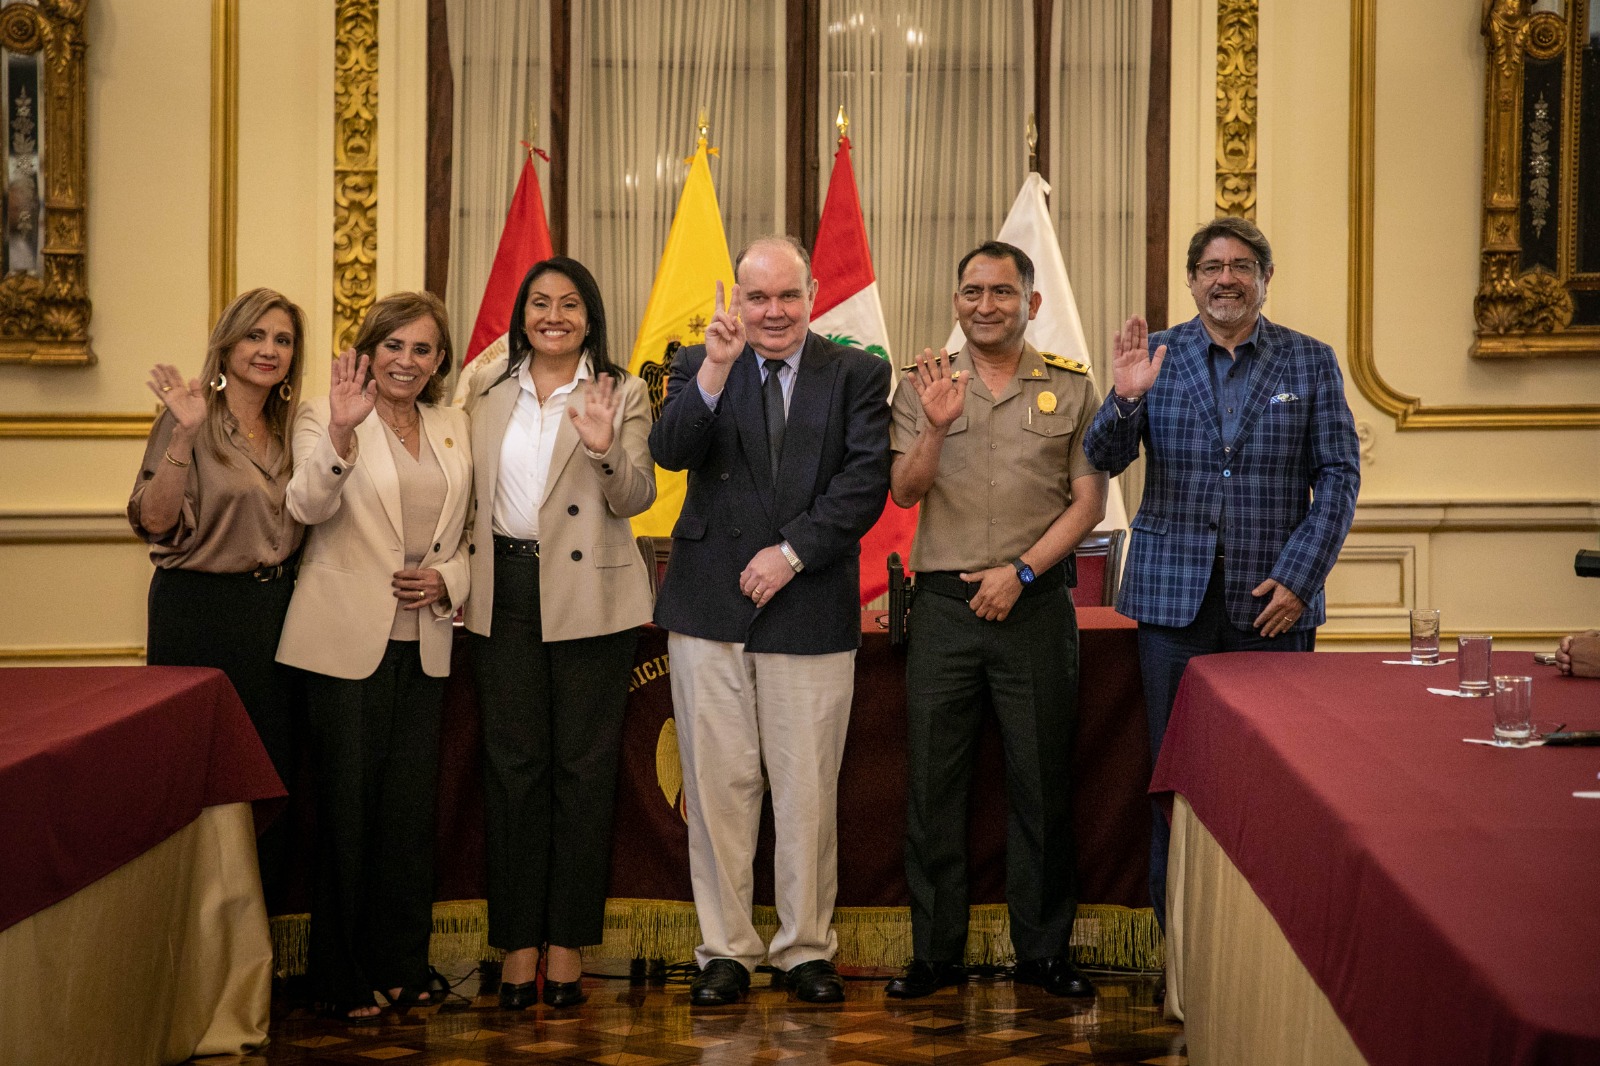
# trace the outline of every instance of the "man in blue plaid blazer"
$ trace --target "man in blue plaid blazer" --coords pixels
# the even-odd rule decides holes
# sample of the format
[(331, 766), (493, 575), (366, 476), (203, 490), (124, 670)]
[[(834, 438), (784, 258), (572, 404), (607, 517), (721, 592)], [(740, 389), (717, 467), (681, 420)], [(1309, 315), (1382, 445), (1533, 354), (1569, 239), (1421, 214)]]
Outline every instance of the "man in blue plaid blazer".
[[(1273, 272), (1270, 246), (1257, 227), (1243, 218), (1221, 217), (1200, 228), (1190, 243), (1185, 272), (1199, 312), (1196, 318), (1150, 337), (1142, 318), (1131, 318), (1114, 338), (1113, 386), (1084, 437), (1084, 450), (1093, 465), (1116, 475), (1146, 449), (1146, 486), (1136, 517), (1117, 609), (1136, 620), (1153, 758), (1158, 754), (1183, 668), (1194, 655), (1230, 651), (1310, 651), (1325, 614), (1324, 583), (1352, 523), (1360, 479), (1358, 442), (1337, 359), (1329, 345), (1266, 320), (1260, 313)], [(1164, 928), (1168, 824), (1158, 808), (1153, 816), (1150, 881), (1155, 913)]]

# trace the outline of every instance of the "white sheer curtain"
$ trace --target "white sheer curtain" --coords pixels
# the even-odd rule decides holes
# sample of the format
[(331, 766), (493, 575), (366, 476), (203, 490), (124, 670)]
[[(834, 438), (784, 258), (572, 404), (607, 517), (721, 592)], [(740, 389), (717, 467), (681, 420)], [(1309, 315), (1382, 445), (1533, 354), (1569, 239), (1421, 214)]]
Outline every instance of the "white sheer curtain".
[[(1145, 311), (1146, 172), (1145, 165), (1151, 25), (1151, 0), (1056, 0), (1052, 23), (1052, 78), (1051, 207), (1099, 385), (1110, 388), (1109, 336), (1128, 316)], [(1142, 460), (1119, 479), (1130, 516), (1137, 506), (1143, 487)]]
[[(532, 142), (548, 151), (550, 80), (548, 57), (550, 33), (548, 0), (446, 0), (450, 53), (454, 85), (450, 257), (446, 302), (456, 346), (464, 351), (471, 332), (525, 154), (520, 142), (537, 132)], [(535, 156), (535, 165), (548, 206), (550, 185), (549, 165)]]
[(840, 103), (845, 106), (866, 226), (893, 350), (906, 355), (943, 344), (951, 329), (955, 266), (963, 254), (998, 231), (1027, 171), (1026, 124), (1033, 93), (1033, 6), (1030, 0), (822, 0), (820, 36), (822, 83), (818, 121), (822, 129), (821, 189), (824, 194), (837, 141), (833, 123)]
[(782, 0), (574, 0), (570, 170), (570, 253), (594, 270), (606, 298), (617, 359), (626, 362), (640, 322), (696, 143), (698, 113), (707, 110), (710, 145), (721, 151), (709, 162), (732, 255), (748, 239), (784, 228), (785, 95), (784, 6)]

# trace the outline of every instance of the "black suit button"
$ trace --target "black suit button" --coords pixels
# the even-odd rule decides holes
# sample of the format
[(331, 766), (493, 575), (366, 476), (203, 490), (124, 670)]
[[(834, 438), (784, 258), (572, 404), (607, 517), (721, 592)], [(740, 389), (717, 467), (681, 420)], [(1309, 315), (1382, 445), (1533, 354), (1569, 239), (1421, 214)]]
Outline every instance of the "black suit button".
[(441, 544), (437, 543), (433, 546), (433, 550), (436, 554), (442, 550)]
[(602, 469), (605, 474), (609, 476), (613, 474), (613, 469), (608, 465), (603, 465)]
[(720, 480), (725, 481), (729, 480), (730, 475), (727, 471), (720, 474)]
[(470, 556), (471, 555), (475, 554), (476, 548), (476, 544), (469, 544), (468, 551)]
[(571, 553), (571, 557), (573, 561), (580, 561), (584, 554), (580, 550), (573, 550)]
[(731, 528), (731, 536), (736, 538), (741, 535), (741, 529), (737, 527)]
[(336, 465), (332, 467), (332, 473), (337, 476), (343, 473), (342, 467)]
[(570, 515), (575, 515), (579, 514), (579, 508), (576, 504), (568, 506), (567, 513)]
[(1216, 522), (1210, 522), (1208, 528), (1213, 531), (1217, 530), (1218, 526)]

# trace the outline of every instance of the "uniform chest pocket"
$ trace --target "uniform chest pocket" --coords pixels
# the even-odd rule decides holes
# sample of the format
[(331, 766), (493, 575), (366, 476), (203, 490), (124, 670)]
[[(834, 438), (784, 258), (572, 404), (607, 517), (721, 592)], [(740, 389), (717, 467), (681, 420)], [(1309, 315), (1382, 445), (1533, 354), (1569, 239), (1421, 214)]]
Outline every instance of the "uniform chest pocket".
[(969, 463), (972, 446), (973, 434), (968, 432), (969, 420), (966, 415), (961, 415), (953, 422), (947, 431), (940, 452), (938, 475), (943, 476), (953, 474), (961, 470)]

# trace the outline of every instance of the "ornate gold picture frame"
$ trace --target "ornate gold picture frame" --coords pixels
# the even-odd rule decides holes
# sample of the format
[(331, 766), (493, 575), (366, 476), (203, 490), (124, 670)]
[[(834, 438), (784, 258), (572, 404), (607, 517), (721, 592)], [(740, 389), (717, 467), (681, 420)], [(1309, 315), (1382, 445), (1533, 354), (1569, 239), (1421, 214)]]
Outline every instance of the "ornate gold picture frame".
[(1476, 335), (1471, 354), (1478, 357), (1600, 356), (1600, 76), (1600, 30), (1596, 0), (1483, 0), (1482, 31), (1487, 49), (1485, 155), (1480, 284), (1474, 303)]
[(4, 90), (3, 196), (0, 200), (0, 265), (0, 362), (46, 365), (81, 365), (95, 362), (87, 334), (90, 317), (86, 264), (86, 112), (84, 19), (88, 0), (12, 0), (0, 8), (0, 89)]

